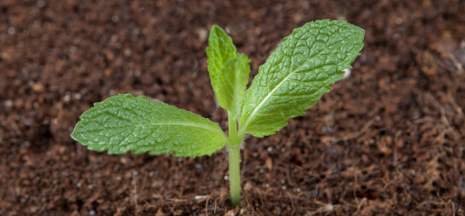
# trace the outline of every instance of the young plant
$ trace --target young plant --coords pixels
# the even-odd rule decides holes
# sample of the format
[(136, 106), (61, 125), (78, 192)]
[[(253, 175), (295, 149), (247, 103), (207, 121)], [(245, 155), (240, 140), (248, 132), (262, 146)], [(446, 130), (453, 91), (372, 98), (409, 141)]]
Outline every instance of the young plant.
[(230, 184), (231, 201), (234, 207), (240, 203), (240, 147), (246, 133), (260, 138), (273, 134), (287, 125), (288, 119), (302, 115), (319, 100), (324, 93), (331, 90), (330, 85), (341, 79), (344, 75), (343, 69), (349, 68), (363, 47), (364, 30), (345, 21), (337, 20), (319, 20), (295, 29), (291, 35), (284, 38), (282, 42), (272, 53), (265, 63), (259, 67), (259, 73), (246, 91), (250, 72), (249, 59), (245, 54), (237, 53), (231, 38), (218, 26), (212, 27), (206, 52), (208, 57), (208, 69), (214, 92), (219, 105), (228, 111), (229, 137), (227, 137), (218, 124), (200, 116), (164, 103), (150, 100), (143, 96), (135, 97), (129, 94), (122, 94), (108, 98), (82, 114), (71, 136), (75, 140), (91, 150), (100, 151), (108, 150), (108, 154), (122, 154), (130, 151), (134, 154), (150, 153), (150, 155), (171, 154), (176, 157), (192, 157), (210, 155), (226, 146), (229, 152)]

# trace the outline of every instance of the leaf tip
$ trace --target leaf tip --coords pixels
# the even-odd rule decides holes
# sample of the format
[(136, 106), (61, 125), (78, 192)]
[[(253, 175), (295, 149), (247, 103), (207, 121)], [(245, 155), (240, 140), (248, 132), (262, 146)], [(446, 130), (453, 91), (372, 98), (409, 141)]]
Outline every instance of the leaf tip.
[(217, 34), (221, 33), (225, 33), (223, 29), (217, 25), (213, 25), (211, 28), (211, 29), (210, 33), (213, 34), (211, 33)]

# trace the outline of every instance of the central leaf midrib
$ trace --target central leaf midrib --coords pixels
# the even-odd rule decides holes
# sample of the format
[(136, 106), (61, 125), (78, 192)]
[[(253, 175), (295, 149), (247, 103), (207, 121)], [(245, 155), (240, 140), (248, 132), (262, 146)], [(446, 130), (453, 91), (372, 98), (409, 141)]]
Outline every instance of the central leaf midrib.
[(174, 123), (173, 123), (147, 123), (143, 124), (135, 124), (131, 126), (128, 127), (128, 126), (115, 127), (107, 128), (100, 130), (91, 130), (94, 131), (101, 131), (111, 129), (115, 129), (128, 128), (144, 126), (149, 125), (175, 125), (186, 126), (202, 128), (207, 130), (212, 131), (220, 135), (220, 136), (224, 136), (218, 130), (208, 127), (204, 127), (199, 125), (193, 124)]
[(253, 111), (249, 116), (247, 120), (243, 126), (241, 126), (241, 132), (240, 134), (244, 133), (247, 126), (250, 121), (258, 110), (268, 99), (269, 98), (273, 95), (274, 91), (280, 87), (290, 76), (294, 74), (294, 72), (291, 72), (269, 93), (267, 95)]
[[(289, 73), (279, 84), (272, 89), (272, 91), (267, 94), (267, 95), (253, 111), (249, 116), (247, 120), (244, 125), (241, 129), (241, 132), (245, 132), (246, 129), (248, 124), (260, 107), (273, 95), (274, 91), (280, 87), (289, 77), (293, 75), (298, 68), (303, 65), (312, 58), (322, 52), (320, 51), (319, 53), (308, 59), (304, 62)], [(292, 66), (292, 63), (291, 64)]]
[[(121, 121), (125, 121), (133, 125), (129, 127), (137, 127), (147, 125), (180, 125), (194, 127), (204, 128), (204, 129), (212, 131), (220, 135), (221, 136), (225, 137), (224, 133), (220, 130), (218, 131), (217, 129), (209, 127), (200, 126), (200, 124), (196, 125), (197, 124), (193, 124), (173, 123), (154, 123), (156, 122), (141, 124), (135, 124), (129, 120), (127, 119), (121, 118), (117, 115), (111, 114), (113, 113), (106, 112), (103, 110), (102, 109), (101, 113), (120, 120)], [(131, 112), (137, 115), (136, 113), (135, 113), (131, 110), (126, 109), (124, 106), (121, 106), (120, 109), (125, 110), (129, 112)], [(112, 127), (115, 128), (128, 128), (126, 127)], [(154, 110), (152, 111), (157, 112), (161, 114), (158, 110)], [(93, 130), (96, 131), (101, 131), (106, 129), (101, 129), (103, 130)], [(90, 120), (92, 119), (87, 119)]]
[[(325, 47), (326, 48), (319, 51), (319, 52), (312, 56), (308, 58), (308, 59), (298, 66), (287, 75), (278, 85), (273, 88), (271, 92), (269, 92), (265, 98), (260, 102), (258, 106), (256, 106), (252, 113), (249, 115), (244, 125), (241, 125), (240, 134), (245, 134), (245, 130), (246, 130), (249, 123), (254, 116), (262, 105), (273, 95), (274, 91), (280, 87), (288, 78), (294, 74), (296, 73), (294, 72), (311, 59), (312, 59), (328, 48), (327, 43), (326, 41)], [(342, 26), (338, 26), (340, 27), (335, 31), (333, 32), (339, 31)], [(339, 41), (334, 43), (329, 46), (330, 47), (339, 42), (341, 41)], [(310, 50), (312, 49), (316, 41), (312, 44), (312, 46)], [(316, 69), (317, 68), (313, 68), (308, 71), (312, 71)], [(319, 34), (321, 29), (319, 29), (319, 31), (316, 37), (318, 37)], [(332, 34), (331, 37), (333, 36)], [(299, 40), (301, 39), (296, 39)], [(294, 50), (295, 52), (295, 47)]]

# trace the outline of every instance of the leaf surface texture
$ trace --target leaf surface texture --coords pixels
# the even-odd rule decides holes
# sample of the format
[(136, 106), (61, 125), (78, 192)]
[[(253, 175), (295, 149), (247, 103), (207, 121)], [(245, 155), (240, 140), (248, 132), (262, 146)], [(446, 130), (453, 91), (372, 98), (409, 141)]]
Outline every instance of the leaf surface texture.
[(209, 46), (206, 51), (208, 58), (208, 70), (216, 98), (221, 107), (228, 110), (236, 119), (240, 114), (241, 106), (249, 76), (250, 70), (249, 64), (250, 60), (245, 54), (236, 54), (236, 48), (233, 43), (231, 38), (218, 26), (214, 25), (211, 30), (209, 40)]
[(108, 150), (108, 154), (122, 154), (132, 150), (134, 154), (141, 154), (147, 152), (152, 155), (166, 154), (170, 153), (174, 156), (193, 157), (205, 155), (209, 155), (221, 149), (225, 144), (227, 140), (226, 136), (217, 123), (214, 123), (209, 120), (198, 115), (161, 102), (156, 102), (148, 99), (144, 96), (134, 97), (130, 94), (121, 94), (119, 95), (110, 97), (102, 102), (94, 104), (95, 106), (82, 114), (79, 121), (71, 135), (71, 137), (80, 143), (87, 146), (89, 150), (101, 151)]
[(364, 30), (345, 21), (338, 20), (332, 21), (326, 19), (308, 23), (302, 27), (295, 29), (291, 35), (284, 38), (281, 44), (276, 48), (268, 59), (259, 69), (259, 74), (255, 77), (251, 86), (246, 92), (242, 107), (242, 112), (240, 122), (240, 133), (245, 133), (260, 137), (274, 134), (286, 125), (288, 119), (303, 115), (305, 110), (314, 105), (324, 93), (333, 89), (329, 86), (342, 78), (344, 74), (343, 69), (352, 67), (350, 65), (360, 53), (359, 52), (363, 47)]

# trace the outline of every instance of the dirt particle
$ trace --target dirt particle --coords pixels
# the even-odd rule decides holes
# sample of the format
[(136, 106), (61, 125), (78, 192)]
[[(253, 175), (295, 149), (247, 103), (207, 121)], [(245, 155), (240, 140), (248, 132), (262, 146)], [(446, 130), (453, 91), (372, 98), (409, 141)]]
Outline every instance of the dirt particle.
[(244, 190), (246, 191), (250, 191), (252, 188), (252, 183), (250, 181), (246, 182), (246, 184), (244, 186)]
[(121, 157), (120, 159), (120, 163), (124, 165), (128, 163), (129, 161), (127, 157)]
[(37, 7), (41, 8), (45, 6), (45, 1), (43, 0), (38, 0), (37, 3)]
[(124, 56), (126, 57), (130, 57), (132, 53), (132, 50), (128, 48), (127, 47), (124, 51)]
[(67, 95), (64, 96), (63, 99), (64, 102), (67, 102), (71, 100), (71, 96), (67, 94)]
[(45, 88), (43, 84), (39, 83), (35, 83), (32, 87), (35, 92), (40, 93), (44, 92), (45, 90)]
[(302, 14), (298, 13), (299, 14), (295, 14), (293, 17), (293, 21), (296, 23), (299, 23), (303, 20), (304, 16)]
[(368, 164), (370, 163), (370, 159), (366, 154), (362, 154), (362, 159), (363, 163)]
[(117, 15), (113, 15), (111, 18), (112, 22), (117, 23), (119, 21), (119, 17)]
[(265, 167), (269, 169), (267, 170), (272, 170), (273, 166), (272, 164), (272, 160), (271, 157), (268, 157), (265, 162)]
[(16, 31), (14, 27), (10, 27), (7, 29), (7, 33), (10, 35), (14, 35)]
[(352, 72), (352, 70), (353, 69), (347, 68), (343, 70), (345, 73), (343, 79), (348, 79), (350, 76)]
[(165, 215), (161, 208), (160, 208), (155, 215), (156, 216), (165, 216)]
[(13, 101), (11, 100), (6, 100), (4, 104), (5, 107), (8, 108), (13, 106)]
[(14, 105), (16, 110), (17, 109), (22, 109), (24, 105), (24, 100), (20, 98), (19, 98), (17, 100), (16, 98)]
[(230, 210), (227, 212), (226, 213), (224, 216), (235, 216), (234, 210)]
[(78, 52), (76, 51), (78, 51), (76, 46), (71, 46), (69, 50), (69, 53), (74, 54)]

